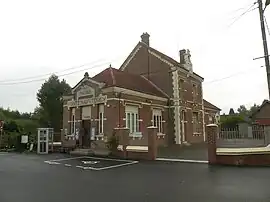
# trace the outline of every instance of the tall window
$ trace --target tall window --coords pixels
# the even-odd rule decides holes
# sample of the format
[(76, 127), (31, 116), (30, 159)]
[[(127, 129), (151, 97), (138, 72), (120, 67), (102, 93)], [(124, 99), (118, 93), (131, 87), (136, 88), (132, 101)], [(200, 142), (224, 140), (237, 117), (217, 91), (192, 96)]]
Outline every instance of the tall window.
[(75, 123), (76, 125), (75, 120), (75, 108), (72, 108), (71, 113), (71, 117), (70, 130), (71, 134), (75, 134)]
[(185, 93), (184, 84), (184, 80), (182, 79), (179, 80), (180, 92), (180, 99), (183, 100), (184, 98), (184, 91)]
[(200, 129), (199, 118), (199, 113), (197, 112), (193, 112), (192, 118), (193, 124), (193, 133), (200, 133)]
[(153, 114), (152, 112), (153, 116), (152, 118), (153, 122), (153, 124), (156, 128), (157, 127), (158, 132), (162, 133), (162, 111), (158, 109), (153, 109)]
[(130, 133), (134, 133), (139, 132), (139, 122), (138, 107), (134, 106), (126, 106), (125, 112), (126, 114), (126, 127), (129, 128), (130, 132)]
[(104, 106), (105, 105), (101, 104), (99, 106), (99, 119), (98, 117), (99, 121), (99, 125), (98, 123), (99, 127), (99, 134), (103, 134), (104, 129), (103, 131), (104, 123)]
[(192, 93), (193, 91), (193, 100), (196, 101), (197, 100), (198, 88), (196, 84), (192, 84), (193, 89)]

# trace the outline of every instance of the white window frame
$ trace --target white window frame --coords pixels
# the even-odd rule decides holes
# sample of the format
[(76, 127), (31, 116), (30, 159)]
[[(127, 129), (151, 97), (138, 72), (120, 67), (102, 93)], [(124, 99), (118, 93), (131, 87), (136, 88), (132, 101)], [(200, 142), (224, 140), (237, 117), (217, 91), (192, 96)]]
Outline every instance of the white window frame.
[(103, 135), (104, 133), (104, 104), (99, 104), (99, 109), (98, 114), (99, 112), (98, 117), (99, 117), (98, 120), (99, 118), (98, 131), (99, 135)]
[(160, 109), (153, 109), (152, 112), (152, 120), (153, 126), (157, 127), (157, 131), (158, 133), (162, 133), (163, 135), (163, 127), (162, 110)]
[(140, 132), (139, 121), (139, 107), (137, 106), (127, 105), (125, 108), (126, 123), (126, 127), (129, 128), (130, 132), (130, 136), (142, 136), (142, 133)]

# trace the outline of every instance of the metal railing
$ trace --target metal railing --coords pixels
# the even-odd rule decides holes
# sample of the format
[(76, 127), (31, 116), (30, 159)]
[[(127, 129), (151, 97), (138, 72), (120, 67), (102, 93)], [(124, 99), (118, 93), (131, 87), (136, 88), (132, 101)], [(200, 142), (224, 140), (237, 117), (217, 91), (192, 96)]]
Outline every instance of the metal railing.
[(221, 128), (217, 136), (217, 147), (236, 147), (234, 148), (241, 147), (239, 148), (246, 147), (259, 147), (268, 145), (269, 139), (269, 131), (262, 127), (257, 127), (251, 126), (249, 127), (240, 129), (238, 128)]

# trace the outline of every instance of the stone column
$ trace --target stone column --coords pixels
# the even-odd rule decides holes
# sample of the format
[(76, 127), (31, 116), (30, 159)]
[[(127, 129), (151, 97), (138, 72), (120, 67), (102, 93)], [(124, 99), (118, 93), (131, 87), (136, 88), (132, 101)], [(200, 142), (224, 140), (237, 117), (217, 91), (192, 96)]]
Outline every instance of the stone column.
[(208, 160), (209, 164), (216, 164), (216, 139), (218, 131), (218, 125), (214, 124), (208, 124), (206, 130), (207, 139), (208, 149)]
[(157, 156), (157, 127), (153, 126), (149, 126), (151, 127), (147, 127), (148, 131), (148, 159), (151, 160), (155, 160)]

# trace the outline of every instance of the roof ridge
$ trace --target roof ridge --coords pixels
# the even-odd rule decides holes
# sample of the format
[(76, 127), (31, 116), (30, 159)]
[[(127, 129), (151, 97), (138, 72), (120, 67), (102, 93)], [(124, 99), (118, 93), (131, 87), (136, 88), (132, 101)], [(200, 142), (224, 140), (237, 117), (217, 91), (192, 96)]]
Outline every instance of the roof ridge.
[(144, 76), (140, 75), (139, 76), (146, 80), (154, 87), (164, 95), (167, 97), (169, 97), (167, 93), (166, 93), (155, 84)]
[(116, 80), (114, 75), (112, 66), (110, 64), (109, 69), (112, 79), (112, 84), (115, 85), (116, 85)]

